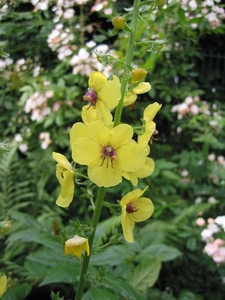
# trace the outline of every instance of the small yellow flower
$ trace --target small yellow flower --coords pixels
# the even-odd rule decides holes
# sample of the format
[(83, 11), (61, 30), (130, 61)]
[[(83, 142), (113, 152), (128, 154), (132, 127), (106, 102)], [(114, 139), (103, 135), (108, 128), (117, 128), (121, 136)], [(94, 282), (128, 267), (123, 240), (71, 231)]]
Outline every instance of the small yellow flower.
[(114, 75), (112, 80), (107, 80), (106, 76), (102, 72), (95, 71), (90, 74), (89, 80), (89, 87), (87, 91), (83, 97), (83, 99), (89, 103), (89, 108), (94, 108), (97, 112), (98, 118), (102, 119), (106, 125), (110, 124), (112, 121), (112, 116), (109, 109), (115, 108), (118, 104), (121, 97), (121, 90), (120, 92), (121, 87), (120, 82), (118, 77)]
[(148, 187), (147, 186), (144, 190), (138, 189), (132, 191), (128, 193), (121, 199), (120, 204), (122, 208), (122, 214), (121, 223), (123, 231), (124, 238), (130, 243), (134, 243), (133, 235), (133, 231), (135, 226), (135, 222), (141, 222), (146, 220), (151, 217), (152, 213), (153, 215), (154, 207), (152, 201), (148, 198), (142, 197), (143, 193), (145, 192)]
[(133, 134), (133, 128), (127, 124), (121, 124), (111, 129), (105, 126), (100, 120), (90, 122), (86, 127), (84, 123), (75, 123), (70, 132), (70, 141), (72, 149), (72, 156), (74, 161), (82, 165), (88, 165), (88, 176), (92, 182), (101, 187), (101, 186), (108, 187), (118, 185), (122, 180), (122, 172), (134, 172), (140, 169), (145, 162), (146, 158), (145, 152), (143, 150), (132, 138)]
[(59, 153), (53, 152), (52, 155), (55, 161), (58, 163), (56, 167), (56, 176), (61, 186), (61, 191), (60, 195), (56, 201), (56, 205), (63, 207), (68, 207), (72, 201), (73, 199), (75, 185), (74, 184), (74, 173), (71, 165), (64, 155), (63, 155)]
[(7, 277), (4, 275), (0, 277), (0, 299), (6, 291), (7, 289)]
[(70, 239), (65, 242), (65, 255), (67, 256), (70, 254), (78, 258), (80, 258), (82, 254), (82, 251), (86, 251), (88, 256), (90, 255), (90, 251), (88, 239), (87, 239), (83, 237), (77, 236), (75, 235), (74, 237)]
[(126, 93), (126, 94), (124, 98), (123, 106), (127, 106), (132, 104), (136, 101), (137, 97), (137, 95), (142, 94), (148, 92), (151, 88), (151, 87), (150, 83), (146, 82), (142, 82), (140, 83), (130, 91)]
[(153, 135), (154, 134), (156, 130), (156, 125), (154, 121), (153, 123), (153, 120), (157, 112), (158, 112), (162, 105), (156, 102), (155, 102), (152, 104), (148, 105), (144, 111), (143, 119), (145, 120), (145, 133), (141, 135), (138, 136), (138, 144), (143, 147), (143, 148), (147, 146), (150, 141), (151, 144)]

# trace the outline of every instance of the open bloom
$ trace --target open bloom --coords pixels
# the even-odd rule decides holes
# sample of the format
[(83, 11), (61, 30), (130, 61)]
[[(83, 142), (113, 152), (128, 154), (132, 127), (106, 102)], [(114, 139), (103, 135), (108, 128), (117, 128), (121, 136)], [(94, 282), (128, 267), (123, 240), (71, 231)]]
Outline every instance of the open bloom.
[(91, 181), (92, 181), (97, 185), (107, 187), (118, 185), (122, 180), (122, 172), (134, 172), (140, 169), (145, 162), (146, 156), (142, 148), (132, 139), (133, 133), (133, 128), (127, 124), (121, 124), (111, 129), (104, 125), (102, 121), (97, 120), (91, 122), (86, 126), (81, 123), (75, 123), (70, 132), (70, 141), (72, 149), (72, 157), (74, 161), (82, 165), (88, 165), (88, 175)]
[(152, 201), (148, 198), (142, 197), (143, 193), (145, 192), (148, 187), (147, 186), (144, 190), (138, 189), (136, 189), (128, 193), (121, 199), (120, 204), (122, 208), (122, 214), (121, 223), (124, 237), (129, 243), (133, 243), (134, 242), (133, 235), (133, 231), (135, 226), (135, 222), (141, 222), (146, 220), (151, 217), (152, 213), (153, 215), (154, 207)]
[(112, 117), (109, 109), (115, 108), (118, 104), (121, 97), (121, 93), (120, 89), (121, 87), (120, 82), (118, 77), (114, 75), (112, 80), (107, 80), (106, 76), (102, 72), (95, 71), (90, 74), (89, 80), (89, 87), (87, 91), (83, 97), (83, 99), (89, 103), (92, 108), (96, 109), (98, 115), (100, 119), (103, 119), (106, 126), (112, 122)]
[(75, 235), (74, 237), (70, 239), (65, 242), (65, 255), (67, 256), (70, 254), (78, 258), (80, 258), (82, 254), (82, 251), (86, 251), (88, 256), (89, 256), (90, 252), (88, 239), (87, 239), (83, 237), (77, 236)]
[(127, 92), (124, 99), (123, 106), (127, 106), (132, 104), (136, 101), (137, 97), (137, 95), (142, 94), (148, 92), (151, 88), (151, 87), (150, 83), (146, 82), (142, 82), (140, 83), (130, 91)]
[(154, 123), (153, 120), (157, 112), (158, 112), (162, 105), (161, 105), (156, 102), (155, 102), (152, 104), (148, 105), (144, 111), (143, 120), (144, 118), (145, 124), (145, 133), (141, 135), (138, 136), (138, 144), (143, 147), (146, 147), (150, 141), (151, 144), (152, 142), (152, 140), (155, 133), (157, 133), (155, 121)]
[(6, 275), (4, 275), (0, 277), (0, 299), (5, 292), (6, 292), (7, 288), (7, 279)]
[(52, 155), (54, 159), (57, 163), (56, 170), (56, 176), (61, 186), (61, 191), (60, 195), (56, 201), (56, 205), (63, 207), (68, 207), (72, 201), (73, 199), (75, 185), (74, 184), (74, 173), (71, 165), (64, 155), (63, 155), (59, 153), (53, 152)]

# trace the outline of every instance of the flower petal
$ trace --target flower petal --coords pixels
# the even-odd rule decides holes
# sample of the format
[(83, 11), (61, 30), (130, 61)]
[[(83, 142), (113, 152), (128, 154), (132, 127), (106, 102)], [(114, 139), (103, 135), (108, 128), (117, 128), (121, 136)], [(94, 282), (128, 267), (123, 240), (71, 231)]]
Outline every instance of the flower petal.
[(91, 73), (89, 78), (89, 82), (88, 83), (90, 88), (94, 88), (98, 95), (99, 88), (100, 89), (106, 84), (107, 80), (106, 76), (102, 73), (97, 71), (95, 71)]
[[(104, 123), (98, 120), (97, 120), (95, 121), (94, 121), (89, 124), (88, 131), (89, 137), (98, 143), (99, 143), (99, 148), (100, 146), (102, 147), (106, 145), (109, 141), (110, 135), (109, 130), (104, 124)], [(91, 149), (90, 147), (89, 149)], [(99, 153), (100, 155), (100, 152)]]
[(125, 95), (124, 99), (123, 106), (127, 106), (130, 105), (136, 101), (137, 97), (137, 95), (135, 93), (131, 92), (127, 92)]
[(128, 193), (121, 199), (120, 204), (122, 207), (127, 205), (130, 202), (134, 201), (139, 198), (141, 197), (148, 187), (148, 185), (144, 190), (138, 189), (136, 189)]
[(82, 165), (88, 165), (94, 160), (97, 158), (100, 158), (101, 153), (101, 149), (102, 149), (98, 142), (94, 141), (93, 139), (87, 138), (85, 139), (81, 139), (76, 141), (71, 145), (72, 147), (72, 157), (74, 161)]
[(88, 170), (88, 175), (91, 181), (93, 181), (97, 186), (102, 187), (100, 186), (109, 187), (114, 186), (119, 184), (122, 180), (122, 171), (119, 165), (115, 162), (113, 162), (114, 166), (110, 165), (112, 164), (109, 158), (107, 157), (106, 157), (104, 162), (103, 162), (99, 159), (94, 161), (89, 165)]
[(79, 139), (83, 139), (88, 137), (88, 126), (80, 122), (78, 122), (73, 125), (70, 131), (70, 143), (73, 148), (73, 143), (77, 141)]
[(139, 178), (144, 178), (150, 176), (153, 172), (155, 168), (155, 164), (153, 160), (151, 158), (147, 157), (145, 162), (144, 165), (137, 171), (133, 173)]
[(112, 138), (112, 145), (116, 147), (117, 148), (123, 144), (124, 144), (131, 140), (131, 139), (133, 135), (133, 129), (130, 125), (126, 124), (121, 124), (115, 127), (110, 131)]
[[(117, 76), (113, 76), (113, 80), (111, 80), (107, 81), (103, 87), (97, 92), (98, 96), (98, 98), (102, 100), (106, 104), (108, 108), (115, 108), (118, 104), (121, 97), (121, 90), (120, 82)], [(97, 101), (99, 101), (98, 99)]]
[(109, 109), (107, 105), (102, 101), (100, 100), (96, 102), (96, 107), (97, 119), (102, 121), (104, 124), (108, 126), (111, 122), (112, 124), (112, 114), (111, 114)]
[(148, 121), (152, 121), (154, 118), (157, 112), (158, 112), (162, 105), (156, 102), (155, 102), (152, 104), (148, 105), (144, 111), (144, 116), (143, 114), (144, 121), (145, 119), (148, 123)]
[(141, 168), (144, 163), (145, 163), (146, 157), (144, 152), (143, 149), (132, 140), (130, 140), (132, 141), (127, 143), (123, 145), (121, 145), (117, 150), (116, 148), (117, 159), (123, 170), (129, 172), (134, 172)]
[(65, 168), (68, 169), (72, 169), (72, 166), (71, 165), (65, 156), (59, 153), (53, 152), (52, 155), (55, 161)]
[(146, 82), (141, 82), (141, 83), (136, 86), (136, 87), (132, 89), (132, 92), (136, 94), (142, 94), (148, 92), (151, 88), (151, 87), (150, 83)]
[(97, 118), (97, 113), (95, 108), (89, 105), (84, 105), (82, 108), (82, 118), (83, 122), (87, 125), (92, 121), (96, 120)]
[(133, 235), (133, 231), (135, 226), (135, 222), (129, 217), (131, 216), (127, 214), (124, 216), (122, 216), (121, 222), (124, 238), (125, 238), (127, 242), (132, 243), (134, 242)]
[(154, 206), (151, 200), (147, 198), (140, 198), (134, 201), (132, 201), (136, 204), (137, 208), (137, 211), (136, 211), (131, 214), (130, 215), (134, 222), (139, 222), (147, 220), (149, 218), (150, 218), (154, 211)]

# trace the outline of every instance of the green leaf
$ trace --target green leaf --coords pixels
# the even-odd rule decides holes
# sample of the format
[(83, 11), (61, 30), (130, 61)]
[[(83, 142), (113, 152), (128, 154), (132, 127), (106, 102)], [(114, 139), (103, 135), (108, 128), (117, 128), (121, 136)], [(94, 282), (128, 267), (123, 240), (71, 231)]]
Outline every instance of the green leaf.
[(134, 256), (135, 254), (135, 252), (130, 248), (125, 245), (114, 245), (112, 246), (111, 246), (105, 250), (97, 253), (93, 253), (90, 261), (92, 265), (97, 265), (97, 266), (109, 264), (107, 265), (118, 265), (129, 257)]
[(147, 260), (142, 261), (142, 263), (135, 267), (128, 277), (127, 281), (132, 287), (138, 291), (142, 292), (146, 292), (147, 287), (152, 287), (158, 278), (161, 267), (161, 260), (157, 258), (152, 258)]
[(110, 292), (104, 289), (90, 288), (92, 289), (89, 289), (87, 293), (86, 293), (82, 299), (85, 300), (94, 300), (98, 299), (111, 300), (118, 300), (118, 297), (113, 294)]
[(106, 274), (106, 278), (108, 287), (109, 288), (115, 291), (120, 296), (120, 300), (122, 295), (125, 298), (123, 299), (138, 300), (144, 300), (144, 298), (137, 292), (135, 288), (131, 287), (130, 284), (129, 284), (123, 280), (115, 276), (107, 275)]
[(13, 219), (15, 219), (21, 223), (28, 226), (37, 228), (38, 229), (42, 228), (41, 227), (41, 226), (35, 219), (35, 218), (30, 215), (30, 214), (18, 212), (19, 211), (9, 210), (9, 213)]
[(29, 276), (34, 279), (44, 277), (47, 272), (48, 268), (48, 266), (42, 264), (38, 264), (35, 262), (30, 260), (26, 260), (24, 264), (24, 266), (27, 270), (29, 272)]
[(14, 286), (8, 289), (6, 293), (2, 296), (1, 300), (24, 300), (28, 296), (32, 289), (30, 285), (27, 283), (23, 283)]
[(180, 176), (173, 172), (169, 170), (163, 170), (162, 173), (163, 176), (168, 179), (177, 181), (180, 180)]
[(162, 261), (169, 261), (174, 259), (183, 254), (178, 250), (178, 249), (170, 247), (164, 244), (154, 244), (156, 245), (151, 245), (143, 249), (139, 255), (137, 257), (137, 261), (140, 262), (147, 259), (149, 256), (150, 255), (151, 255), (158, 258)]

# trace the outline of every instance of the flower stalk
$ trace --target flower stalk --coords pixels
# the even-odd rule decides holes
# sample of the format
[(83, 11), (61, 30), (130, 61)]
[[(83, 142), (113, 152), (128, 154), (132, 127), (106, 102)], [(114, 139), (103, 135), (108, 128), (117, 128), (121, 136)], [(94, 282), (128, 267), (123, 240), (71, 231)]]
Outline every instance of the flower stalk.
[(88, 268), (91, 255), (92, 251), (92, 247), (95, 234), (95, 233), (103, 205), (105, 193), (105, 188), (103, 187), (99, 187), (96, 201), (95, 208), (92, 219), (91, 225), (93, 229), (93, 231), (89, 239), (90, 255), (87, 255), (86, 251), (85, 254), (83, 258), (81, 271), (80, 274), (80, 279), (78, 285), (78, 287), (76, 293), (75, 300), (81, 300), (82, 298), (84, 288), (86, 280), (85, 281), (85, 276), (87, 273)]
[(134, 0), (133, 10), (133, 14), (131, 24), (131, 31), (130, 36), (128, 42), (128, 46), (126, 58), (125, 63), (124, 72), (121, 81), (121, 98), (117, 107), (116, 108), (114, 119), (114, 127), (120, 124), (121, 117), (122, 113), (123, 103), (126, 91), (127, 84), (128, 70), (129, 72), (128, 66), (131, 65), (135, 44), (136, 31), (137, 29), (139, 10), (140, 0)]

